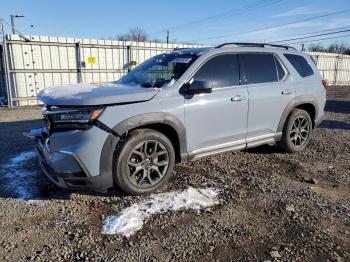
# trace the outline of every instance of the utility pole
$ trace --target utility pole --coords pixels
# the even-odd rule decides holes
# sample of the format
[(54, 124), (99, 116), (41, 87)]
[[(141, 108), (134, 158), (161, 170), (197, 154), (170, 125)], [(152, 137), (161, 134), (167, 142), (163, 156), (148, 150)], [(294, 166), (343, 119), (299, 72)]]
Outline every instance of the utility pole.
[(15, 23), (15, 18), (22, 18), (25, 16), (21, 15), (10, 15), (11, 25), (12, 30), (12, 34), (16, 34)]
[(166, 30), (166, 43), (169, 44), (169, 42), (170, 30)]
[(0, 17), (0, 32), (2, 40), (2, 48), (3, 46), (2, 53), (2, 62), (4, 77), (4, 81), (6, 89), (6, 94), (8, 107), (11, 108), (12, 106), (12, 98), (10, 86), (9, 81), (10, 77), (9, 72), (7, 57), (7, 47), (6, 38), (4, 30), (3, 21), (2, 17)]

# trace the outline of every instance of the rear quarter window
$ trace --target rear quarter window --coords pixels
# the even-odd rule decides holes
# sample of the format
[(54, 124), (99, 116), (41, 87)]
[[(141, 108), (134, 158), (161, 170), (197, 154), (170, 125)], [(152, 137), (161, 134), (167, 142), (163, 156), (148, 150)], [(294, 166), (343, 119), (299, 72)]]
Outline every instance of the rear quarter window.
[(287, 54), (283, 54), (292, 65), (300, 75), (300, 76), (305, 77), (313, 75), (314, 73), (311, 67), (304, 57), (299, 55)]

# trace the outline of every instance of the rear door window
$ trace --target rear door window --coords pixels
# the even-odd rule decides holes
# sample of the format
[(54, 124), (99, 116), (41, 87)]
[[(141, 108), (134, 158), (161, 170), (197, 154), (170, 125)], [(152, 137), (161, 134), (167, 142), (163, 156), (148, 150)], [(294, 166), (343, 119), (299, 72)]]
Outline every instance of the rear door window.
[(284, 55), (287, 59), (293, 66), (300, 75), (300, 76), (305, 77), (309, 76), (314, 74), (314, 73), (311, 67), (303, 56), (290, 54), (284, 54)]
[(195, 74), (193, 78), (194, 80), (207, 81), (212, 81), (214, 88), (223, 87), (227, 87), (237, 85), (239, 85), (239, 67), (238, 62), (237, 55), (231, 54), (227, 54), (223, 55), (219, 55), (212, 58), (205, 63)]
[(239, 61), (242, 66), (242, 70), (244, 71), (246, 84), (254, 84), (274, 82), (278, 82), (278, 76), (275, 61), (273, 54), (263, 53), (249, 53), (245, 54), (239, 54)]

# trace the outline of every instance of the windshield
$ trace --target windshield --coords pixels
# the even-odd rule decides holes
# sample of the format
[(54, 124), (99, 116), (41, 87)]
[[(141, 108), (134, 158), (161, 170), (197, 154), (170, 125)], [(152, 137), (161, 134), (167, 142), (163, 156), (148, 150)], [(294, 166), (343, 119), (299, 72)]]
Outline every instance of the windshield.
[(116, 82), (120, 84), (135, 85), (139, 85), (143, 87), (161, 87), (165, 84), (173, 80), (177, 80), (195, 60), (197, 56), (193, 54), (182, 54), (179, 52), (174, 52), (170, 53), (162, 54), (151, 58), (140, 65)]

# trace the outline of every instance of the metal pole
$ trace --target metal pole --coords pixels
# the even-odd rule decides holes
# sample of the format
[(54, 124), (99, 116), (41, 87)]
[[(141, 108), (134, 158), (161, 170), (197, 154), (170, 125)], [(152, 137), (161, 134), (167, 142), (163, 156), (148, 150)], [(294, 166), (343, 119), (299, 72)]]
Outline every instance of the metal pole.
[(76, 55), (77, 71), (77, 77), (78, 83), (81, 83), (82, 81), (82, 68), (81, 61), (80, 42), (77, 42), (76, 45)]
[(12, 98), (10, 85), (9, 80), (10, 82), (9, 68), (7, 58), (7, 53), (8, 55), (7, 48), (6, 37), (4, 33), (3, 20), (4, 19), (0, 18), (0, 26), (2, 37), (3, 46), (2, 55), (4, 75), (4, 78), (5, 82), (8, 107), (11, 108), (12, 108)]
[(337, 84), (337, 80), (338, 70), (339, 65), (340, 55), (339, 55), (335, 58), (337, 59), (336, 62), (335, 66), (334, 79), (334, 86), (338, 85)]
[(10, 15), (11, 24), (12, 34), (16, 34), (15, 23), (15, 18), (22, 18), (25, 16), (21, 15)]
[(15, 16), (14, 15), (10, 15), (11, 26), (12, 34), (16, 34), (15, 25), (15, 21), (14, 23)]
[(128, 67), (127, 69), (129, 73), (131, 70), (131, 59), (132, 61), (131, 56), (131, 45), (128, 45), (127, 48), (127, 62)]
[(166, 40), (167, 44), (169, 44), (169, 40), (170, 32), (168, 29), (166, 32)]

